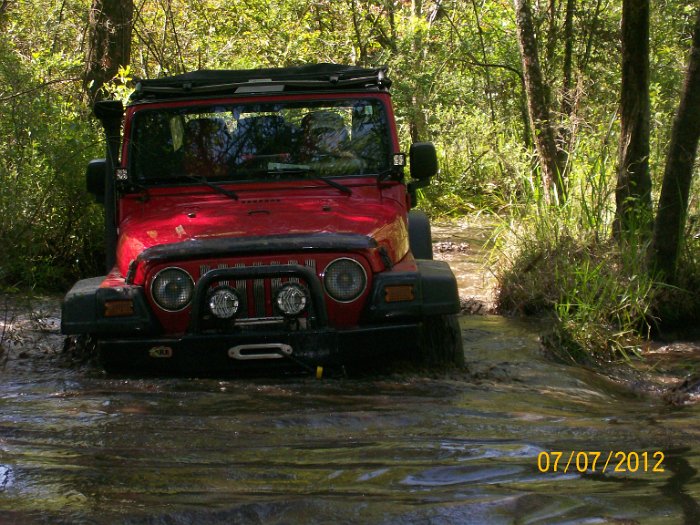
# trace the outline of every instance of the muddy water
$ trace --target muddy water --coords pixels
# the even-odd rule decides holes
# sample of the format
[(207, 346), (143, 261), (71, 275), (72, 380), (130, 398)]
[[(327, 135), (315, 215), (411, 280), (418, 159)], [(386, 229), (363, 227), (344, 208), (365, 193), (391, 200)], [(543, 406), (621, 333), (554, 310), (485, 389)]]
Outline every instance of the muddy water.
[(494, 228), (492, 224), (479, 220), (464, 219), (459, 223), (435, 224), (432, 229), (434, 244), (434, 255), (436, 259), (447, 261), (450, 265), (457, 279), (463, 308), (467, 313), (487, 313), (492, 311), (494, 307), (494, 299), (493, 294), (496, 283), (493, 271), (489, 263), (490, 257), (491, 240)]
[[(50, 310), (39, 316), (43, 332), (31, 352), (11, 352), (0, 373), (0, 523), (524, 523), (697, 523), (700, 519), (700, 457), (700, 406), (673, 407), (656, 396), (635, 393), (584, 369), (555, 364), (541, 356), (536, 337), (539, 325), (492, 316), (465, 316), (461, 318), (468, 370), (461, 373), (318, 380), (312, 378), (235, 380), (107, 378), (91, 365), (66, 366), (54, 354), (60, 342)], [(563, 470), (571, 452), (648, 452), (649, 465), (614, 473), (613, 465)], [(543, 452), (565, 452), (557, 472), (544, 472)], [(656, 451), (664, 453), (663, 472), (652, 472)]]

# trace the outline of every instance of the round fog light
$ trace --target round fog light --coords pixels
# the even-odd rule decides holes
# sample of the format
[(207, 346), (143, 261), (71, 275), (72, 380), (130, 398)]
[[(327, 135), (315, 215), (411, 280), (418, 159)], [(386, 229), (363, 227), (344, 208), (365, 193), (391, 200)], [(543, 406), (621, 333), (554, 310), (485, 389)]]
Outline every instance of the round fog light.
[(287, 316), (297, 315), (303, 311), (307, 304), (307, 296), (305, 291), (300, 285), (293, 283), (287, 283), (280, 288), (276, 296), (276, 303), (280, 311)]
[(239, 308), (240, 301), (234, 289), (227, 287), (219, 287), (212, 292), (209, 297), (208, 303), (210, 310), (215, 317), (222, 319), (229, 319), (235, 315)]

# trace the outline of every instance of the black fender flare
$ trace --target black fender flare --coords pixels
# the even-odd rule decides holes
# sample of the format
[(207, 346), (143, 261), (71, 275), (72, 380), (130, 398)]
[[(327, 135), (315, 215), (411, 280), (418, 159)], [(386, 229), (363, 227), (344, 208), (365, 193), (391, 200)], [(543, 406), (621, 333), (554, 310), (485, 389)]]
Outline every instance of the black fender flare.
[(433, 260), (432, 239), (431, 228), (429, 220), (425, 212), (418, 210), (411, 210), (408, 214), (408, 225), (409, 243), (412, 254), (417, 259)]

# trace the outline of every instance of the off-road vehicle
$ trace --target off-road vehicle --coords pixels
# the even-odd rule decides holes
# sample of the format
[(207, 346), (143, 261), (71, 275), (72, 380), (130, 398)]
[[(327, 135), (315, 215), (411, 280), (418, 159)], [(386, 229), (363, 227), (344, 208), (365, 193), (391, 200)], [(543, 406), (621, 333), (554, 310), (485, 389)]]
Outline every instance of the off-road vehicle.
[(404, 183), (405, 155), (400, 151), (386, 70), (321, 64), (277, 69), (202, 71), (138, 82), (126, 108), (118, 101), (98, 101), (93, 110), (106, 131), (107, 156), (89, 163), (86, 187), (104, 207), (107, 275), (78, 281), (66, 296), (62, 306), (62, 332), (93, 340), (104, 368), (160, 371), (239, 370), (276, 366), (314, 370), (320, 366), (385, 363), (391, 358), (433, 363), (462, 363), (463, 355), (457, 315), (459, 303), (455, 278), (447, 264), (432, 260), (430, 225), (424, 213), (413, 210), (416, 188), (424, 186), (437, 171), (436, 149), (429, 143), (412, 144), (409, 163), (412, 182)]

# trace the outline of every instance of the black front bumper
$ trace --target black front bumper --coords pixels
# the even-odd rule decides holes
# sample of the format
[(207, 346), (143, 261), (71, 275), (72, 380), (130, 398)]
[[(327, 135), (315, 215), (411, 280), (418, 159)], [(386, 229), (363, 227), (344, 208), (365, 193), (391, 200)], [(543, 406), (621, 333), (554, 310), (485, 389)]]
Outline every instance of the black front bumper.
[(408, 323), (366, 327), (344, 330), (337, 330), (330, 328), (314, 329), (291, 332), (274, 330), (223, 334), (186, 334), (179, 338), (118, 338), (100, 339), (97, 344), (102, 365), (109, 371), (135, 370), (158, 373), (217, 374), (279, 369), (301, 372), (315, 372), (318, 366), (331, 369), (345, 367), (369, 369), (381, 369), (394, 360), (408, 359), (417, 350), (421, 328), (420, 323)]
[[(216, 374), (249, 370), (267, 370), (279, 368), (315, 371), (316, 367), (341, 367), (384, 368), (387, 363), (415, 358), (421, 341), (422, 319), (431, 316), (457, 313), (459, 305), (455, 278), (446, 263), (435, 261), (418, 261), (418, 272), (385, 271), (374, 276), (374, 283), (360, 326), (347, 329), (334, 328), (329, 324), (325, 297), (320, 281), (310, 268), (293, 264), (211, 270), (201, 277), (194, 289), (190, 324), (182, 336), (164, 336), (158, 321), (149, 307), (142, 286), (101, 287), (102, 278), (79, 281), (67, 295), (62, 308), (62, 331), (66, 334), (86, 334), (96, 341), (102, 363), (107, 370), (129, 370), (142, 372), (199, 374), (211, 371)], [(307, 284), (310, 295), (310, 304), (305, 329), (287, 330), (282, 326), (248, 327), (243, 319), (238, 327), (216, 332), (203, 323), (207, 291), (212, 284), (221, 280), (262, 279), (277, 277), (298, 278)], [(402, 302), (386, 302), (385, 286), (398, 285), (414, 285), (415, 298)], [(130, 300), (133, 304), (133, 313), (127, 317), (108, 317), (104, 315), (107, 301)]]

